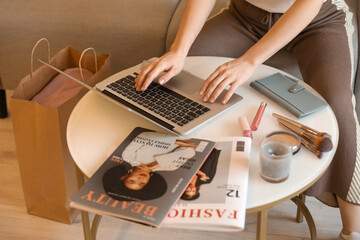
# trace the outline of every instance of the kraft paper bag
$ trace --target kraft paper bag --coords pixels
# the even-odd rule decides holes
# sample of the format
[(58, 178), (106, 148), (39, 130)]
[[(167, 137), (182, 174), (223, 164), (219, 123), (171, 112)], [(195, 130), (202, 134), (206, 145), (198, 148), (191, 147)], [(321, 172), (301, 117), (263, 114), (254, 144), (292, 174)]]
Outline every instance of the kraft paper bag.
[[(69, 117), (76, 104), (87, 91), (84, 87), (76, 95), (57, 107), (51, 107), (43, 106), (31, 100), (34, 96), (42, 90), (58, 73), (47, 66), (43, 65), (38, 69), (22, 79), (10, 100), (11, 115), (23, 190), (28, 213), (69, 224), (77, 217), (79, 211), (69, 207), (69, 199), (78, 191), (76, 181), (75, 166), (66, 141), (66, 128)], [(95, 74), (86, 82), (92, 86), (108, 77), (110, 73), (110, 56), (106, 54), (87, 54), (82, 57), (81, 66)], [(69, 46), (56, 53), (50, 60), (50, 64), (62, 70), (78, 67), (81, 52)], [(95, 55), (97, 60), (97, 72), (94, 65)]]

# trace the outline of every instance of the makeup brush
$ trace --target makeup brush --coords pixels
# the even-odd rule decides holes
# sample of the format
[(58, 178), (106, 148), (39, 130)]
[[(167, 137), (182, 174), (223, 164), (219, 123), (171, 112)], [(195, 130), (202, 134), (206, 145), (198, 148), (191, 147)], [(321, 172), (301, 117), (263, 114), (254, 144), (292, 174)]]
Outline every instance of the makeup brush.
[(311, 128), (305, 125), (301, 124), (297, 122), (287, 118), (275, 113), (272, 113), (272, 115), (278, 119), (280, 119), (299, 128), (308, 133), (315, 135), (319, 137), (325, 137), (332, 138), (330, 137), (332, 136), (325, 132), (318, 132), (318, 131)]
[(314, 145), (313, 145), (305, 140), (306, 139), (300, 138), (301, 142), (306, 148), (312, 152), (320, 159), (322, 158), (323, 154), (323, 153), (315, 148)]
[(317, 151), (325, 152), (330, 151), (333, 147), (333, 145), (331, 139), (327, 137), (319, 137), (315, 135), (308, 133), (302, 130), (297, 127), (290, 124), (280, 119), (277, 120), (295, 133), (301, 137), (306, 139), (311, 143), (314, 145), (315, 149), (319, 150)]
[[(315, 154), (319, 159), (321, 159), (323, 155), (323, 153), (315, 148), (314, 145), (313, 145), (305, 139), (301, 137), (300, 136), (300, 140), (303, 145), (309, 150)], [(287, 129), (291, 131), (293, 130), (289, 128), (281, 122), (280, 123), (281, 125)]]

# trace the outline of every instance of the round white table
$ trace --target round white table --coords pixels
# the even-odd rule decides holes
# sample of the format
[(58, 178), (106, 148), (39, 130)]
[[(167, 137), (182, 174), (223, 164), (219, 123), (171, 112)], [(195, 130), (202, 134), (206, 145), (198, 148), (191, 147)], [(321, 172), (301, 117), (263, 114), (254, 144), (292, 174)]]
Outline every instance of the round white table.
[[(250, 161), (248, 194), (247, 199), (247, 212), (258, 212), (258, 239), (265, 239), (267, 209), (286, 200), (298, 195), (315, 183), (327, 169), (335, 153), (338, 141), (338, 125), (333, 112), (329, 106), (316, 113), (299, 120), (272, 101), (249, 86), (251, 81), (282, 71), (262, 64), (249, 80), (237, 89), (237, 93), (243, 97), (242, 102), (235, 107), (193, 132), (191, 136), (200, 138), (209, 137), (232, 136), (242, 135), (242, 130), (238, 122), (239, 116), (246, 116), (250, 124), (254, 117), (261, 102), (266, 101), (267, 105), (258, 130), (253, 135)], [(135, 127), (139, 126), (160, 131), (166, 131), (156, 125), (92, 92), (88, 92), (77, 104), (70, 117), (67, 128), (67, 141), (73, 159), (82, 172), (89, 178), (93, 174), (113, 151)], [(293, 157), (289, 178), (284, 182), (275, 184), (267, 182), (259, 176), (259, 143), (270, 132), (284, 129), (278, 125), (277, 120), (272, 116), (273, 112), (300, 122), (317, 130), (329, 133), (332, 137), (334, 147), (332, 151), (325, 153), (321, 160), (304, 147)], [(204, 79), (220, 65), (233, 59), (220, 57), (187, 57), (184, 69)]]

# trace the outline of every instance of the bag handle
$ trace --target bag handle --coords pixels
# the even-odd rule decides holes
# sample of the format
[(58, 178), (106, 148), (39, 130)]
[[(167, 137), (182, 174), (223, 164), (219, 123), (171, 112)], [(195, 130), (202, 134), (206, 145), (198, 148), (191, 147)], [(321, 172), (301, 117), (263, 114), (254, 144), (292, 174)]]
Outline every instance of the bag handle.
[(50, 65), (50, 45), (49, 41), (45, 38), (41, 38), (41, 39), (37, 41), (37, 42), (34, 46), (31, 53), (30, 68), (30, 78), (32, 78), (33, 68), (33, 58), (34, 52), (36, 48), (41, 41), (46, 41), (48, 46), (48, 62)]
[(88, 50), (92, 50), (94, 52), (95, 66), (96, 73), (98, 70), (97, 59), (97, 55), (95, 49), (91, 47), (90, 47), (86, 49), (82, 52), (82, 53), (79, 60), (79, 66), (81, 78), (81, 79), (84, 83), (84, 79), (82, 71), (81, 62), (83, 57), (86, 51), (87, 52)]

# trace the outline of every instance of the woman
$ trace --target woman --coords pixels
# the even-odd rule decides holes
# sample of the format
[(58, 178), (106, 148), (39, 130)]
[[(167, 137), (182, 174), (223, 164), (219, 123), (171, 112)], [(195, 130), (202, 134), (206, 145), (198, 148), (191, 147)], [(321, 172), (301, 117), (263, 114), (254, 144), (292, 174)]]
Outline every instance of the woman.
[(142, 132), (128, 144), (122, 153), (122, 159), (132, 165), (149, 169), (151, 171), (172, 171), (177, 169), (185, 164), (187, 160), (195, 156), (195, 150), (197, 145), (192, 142), (185, 139), (177, 139), (176, 136), (158, 132)]
[(343, 227), (338, 239), (360, 239), (360, 179), (360, 161), (356, 154), (360, 146), (357, 142), (359, 125), (353, 102), (352, 86), (354, 78), (352, 48), (352, 36), (351, 15), (344, 0), (271, 0), (232, 0), (228, 8), (205, 23), (208, 16), (216, 0), (189, 0), (187, 5), (176, 37), (169, 51), (142, 71), (134, 82), (138, 91), (144, 91), (152, 80), (162, 72), (166, 72), (159, 80), (159, 84), (164, 84), (183, 69), (186, 55), (212, 55), (232, 57), (236, 59), (220, 66), (208, 77), (199, 91), (205, 102), (213, 103), (224, 89), (229, 86), (224, 98), (220, 99), (223, 104), (227, 102), (237, 88), (253, 74), (256, 68), (279, 50), (282, 49), (293, 52), (298, 62), (304, 81), (308, 83), (324, 97), (333, 109), (337, 118), (340, 133), (338, 149), (331, 165), (322, 178), (305, 193), (316, 197), (330, 206), (339, 206)]
[(203, 184), (207, 184), (211, 183), (214, 178), (216, 174), (217, 166), (221, 150), (214, 148), (213, 150), (205, 162), (197, 172), (188, 185), (180, 199), (187, 200), (194, 200), (200, 197), (200, 186)]
[(160, 197), (166, 192), (167, 188), (167, 184), (164, 178), (160, 174), (149, 171), (142, 169), (138, 169), (133, 167), (125, 161), (107, 170), (104, 174), (102, 180), (104, 191), (111, 197), (117, 200), (122, 201), (138, 201), (155, 199)]
[(204, 173), (200, 170), (199, 170), (191, 180), (181, 197), (181, 199), (186, 200), (196, 200), (200, 195), (200, 188), (201, 184), (207, 183), (209, 179), (209, 177)]
[(166, 192), (167, 186), (166, 182), (162, 176), (155, 171), (173, 171), (181, 167), (186, 167), (187, 161), (195, 155), (195, 149), (197, 145), (190, 141), (183, 139), (176, 139), (176, 136), (169, 136), (168, 134), (156, 132), (142, 132), (135, 137), (126, 147), (122, 153), (122, 160), (120, 160), (120, 164), (107, 170), (103, 177), (103, 186), (106, 193), (113, 198), (122, 201), (132, 201), (147, 200), (157, 198), (161, 196)]

